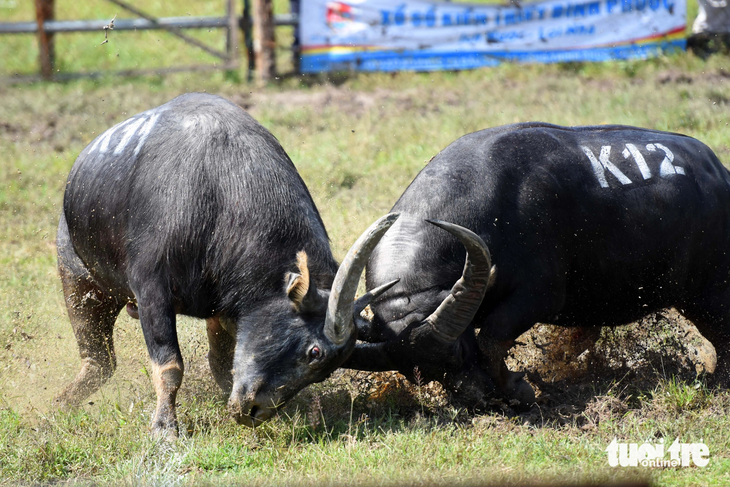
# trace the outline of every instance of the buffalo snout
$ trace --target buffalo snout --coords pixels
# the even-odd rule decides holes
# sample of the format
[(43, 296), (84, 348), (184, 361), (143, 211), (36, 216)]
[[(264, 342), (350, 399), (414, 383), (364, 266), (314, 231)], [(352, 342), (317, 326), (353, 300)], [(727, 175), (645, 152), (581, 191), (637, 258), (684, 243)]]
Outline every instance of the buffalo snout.
[(270, 418), (275, 412), (279, 403), (273, 395), (261, 391), (263, 385), (263, 381), (258, 381), (248, 386), (240, 384), (235, 384), (228, 402), (228, 408), (231, 415), (238, 424), (242, 424), (249, 427), (254, 427), (258, 426)]

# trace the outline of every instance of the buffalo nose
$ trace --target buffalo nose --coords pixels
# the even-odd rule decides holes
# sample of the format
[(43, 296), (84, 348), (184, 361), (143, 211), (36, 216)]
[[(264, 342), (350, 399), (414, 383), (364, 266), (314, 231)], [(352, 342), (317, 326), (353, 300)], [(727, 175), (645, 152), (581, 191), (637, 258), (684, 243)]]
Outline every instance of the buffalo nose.
[(257, 391), (261, 388), (261, 383), (256, 383), (249, 387), (241, 384), (235, 384), (228, 402), (228, 408), (230, 413), (236, 422), (250, 427), (254, 427), (259, 425), (271, 417), (273, 412), (270, 408), (263, 405), (257, 396)]
[(262, 406), (253, 402), (244, 404), (238, 401), (229, 401), (228, 406), (230, 412), (234, 419), (238, 424), (242, 424), (249, 427), (254, 427), (259, 425), (270, 418), (273, 413), (273, 409)]

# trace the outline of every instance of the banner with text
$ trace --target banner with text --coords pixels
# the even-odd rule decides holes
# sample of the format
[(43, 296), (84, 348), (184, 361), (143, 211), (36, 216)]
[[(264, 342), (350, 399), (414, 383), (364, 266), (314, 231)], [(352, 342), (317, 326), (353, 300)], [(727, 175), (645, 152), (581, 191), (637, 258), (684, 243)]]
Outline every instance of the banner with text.
[(300, 41), (302, 57), (301, 72), (314, 72), (348, 70), (376, 71), (464, 69), (495, 65), (502, 61), (535, 62), (600, 61), (611, 59), (644, 58), (656, 55), (665, 48), (685, 48), (686, 0), (555, 0), (521, 4), (516, 0), (508, 5), (418, 1), (350, 0), (346, 2), (322, 0), (302, 0), (300, 6)]

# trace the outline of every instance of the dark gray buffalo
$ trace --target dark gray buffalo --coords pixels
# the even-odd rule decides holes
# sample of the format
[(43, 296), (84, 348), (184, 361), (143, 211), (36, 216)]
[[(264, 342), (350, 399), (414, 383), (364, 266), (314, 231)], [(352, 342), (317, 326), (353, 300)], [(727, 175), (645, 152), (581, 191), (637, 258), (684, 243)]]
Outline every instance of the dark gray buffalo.
[(215, 380), (230, 394), (229, 407), (237, 421), (251, 426), (268, 419), (277, 408), (306, 385), (323, 380), (348, 357), (356, 342), (355, 320), (372, 297), (372, 293), (353, 303), (358, 281), (370, 252), (398, 215), (383, 216), (357, 241), (338, 270), (321, 218), (302, 179), (275, 137), (237, 106), (215, 95), (188, 94), (128, 119), (100, 135), (79, 155), (68, 178), (57, 238), (59, 265), (68, 312), (80, 350), (83, 365), (77, 377), (60, 395), (58, 401), (74, 406), (96, 391), (113, 374), (116, 364), (112, 332), (118, 312), (126, 306), (131, 316), (139, 317), (152, 364), (152, 379), (158, 396), (152, 431), (176, 433), (175, 397), (183, 377), (183, 364), (176, 332), (176, 313), (206, 319), (210, 346), (209, 361)]
[[(612, 326), (625, 324), (663, 307), (676, 306), (717, 349), (716, 381), (730, 383), (730, 175), (710, 149), (697, 140), (682, 135), (622, 126), (579, 127), (569, 128), (540, 123), (524, 123), (484, 130), (461, 137), (432, 159), (392, 208), (402, 215), (371, 256), (367, 269), (367, 284), (370, 289), (399, 276), (400, 283), (373, 302), (374, 321), (361, 329), (360, 338), (372, 342), (360, 344), (345, 366), (368, 370), (398, 370), (411, 378), (417, 365), (423, 378), (440, 380), (477, 403), (495, 386), (506, 396), (529, 402), (535, 395), (520, 375), (508, 371), (503, 359), (517, 337), (538, 322), (569, 326)], [(484, 243), (474, 239), (464, 275), (453, 289), (464, 262), (464, 251), (457, 239), (434, 228), (425, 218), (447, 221), (473, 230)], [(440, 309), (446, 301), (460, 301), (458, 313), (444, 317)], [(491, 270), (489, 248), (496, 272)], [(477, 338), (472, 329), (481, 328)]]

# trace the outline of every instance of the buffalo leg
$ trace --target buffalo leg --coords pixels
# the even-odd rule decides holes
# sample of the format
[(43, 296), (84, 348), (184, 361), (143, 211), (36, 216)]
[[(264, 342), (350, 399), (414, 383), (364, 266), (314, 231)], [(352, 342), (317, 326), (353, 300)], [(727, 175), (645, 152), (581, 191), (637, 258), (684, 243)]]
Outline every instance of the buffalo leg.
[(524, 373), (514, 372), (510, 371), (507, 366), (505, 361), (510, 349), (514, 346), (514, 340), (499, 341), (489, 336), (488, 333), (482, 332), (479, 335), (480, 348), (483, 352), (483, 356), (481, 365), (487, 373), (494, 381), (498, 389), (504, 394), (507, 399), (514, 399), (518, 401), (522, 404), (532, 404), (535, 400), (535, 394), (533, 389), (524, 379)]
[(141, 288), (132, 287), (135, 292), (141, 326), (151, 361), (152, 380), (157, 394), (157, 405), (151, 425), (151, 429), (154, 434), (165, 434), (176, 437), (178, 427), (175, 406), (176, 395), (182, 382), (184, 367), (177, 336), (175, 313), (169, 297), (164, 291), (165, 287), (154, 280), (149, 280)]
[(221, 326), (220, 319), (218, 316), (206, 320), (208, 340), (209, 340), (209, 352), (208, 359), (212, 374), (217, 383), (227, 396), (231, 394), (233, 383), (232, 371), (235, 348), (235, 339)]
[[(524, 379), (524, 373), (513, 372), (508, 369), (505, 360), (509, 351), (514, 345), (514, 340), (534, 325), (541, 317), (549, 316), (558, 312), (561, 300), (556, 299), (555, 303), (547, 302), (541, 305), (533, 300), (529, 294), (521, 297), (513, 296), (508, 303), (495, 309), (487, 316), (478, 336), (478, 341), (482, 356), (482, 367), (494, 381), (497, 387), (507, 399), (515, 399), (524, 405), (534, 402), (535, 398), (534, 390)], [(559, 286), (554, 292), (543, 293), (552, 296), (562, 296)]]
[(709, 383), (718, 385), (730, 389), (730, 311), (729, 307), (730, 293), (725, 292), (717, 296), (713, 296), (700, 301), (681, 306), (680, 312), (695, 325), (701, 334), (714, 346), (716, 353), (716, 366)]
[(452, 372), (447, 372), (441, 382), (447, 390), (451, 391), (457, 401), (463, 405), (475, 407), (486, 407), (488, 398), (492, 396), (495, 390), (494, 382), (481, 366), (482, 358), (473, 328), (469, 327), (459, 338), (458, 348), (461, 352), (463, 359), (463, 363), (459, 370)]
[(116, 360), (113, 339), (113, 330), (116, 318), (122, 307), (118, 300), (104, 292), (101, 287), (95, 282), (73, 248), (69, 239), (65, 218), (62, 215), (57, 238), (59, 271), (61, 277), (66, 307), (79, 349), (82, 365), (76, 377), (54, 400), (64, 406), (74, 407), (79, 405), (102, 386), (113, 374), (116, 367)]

